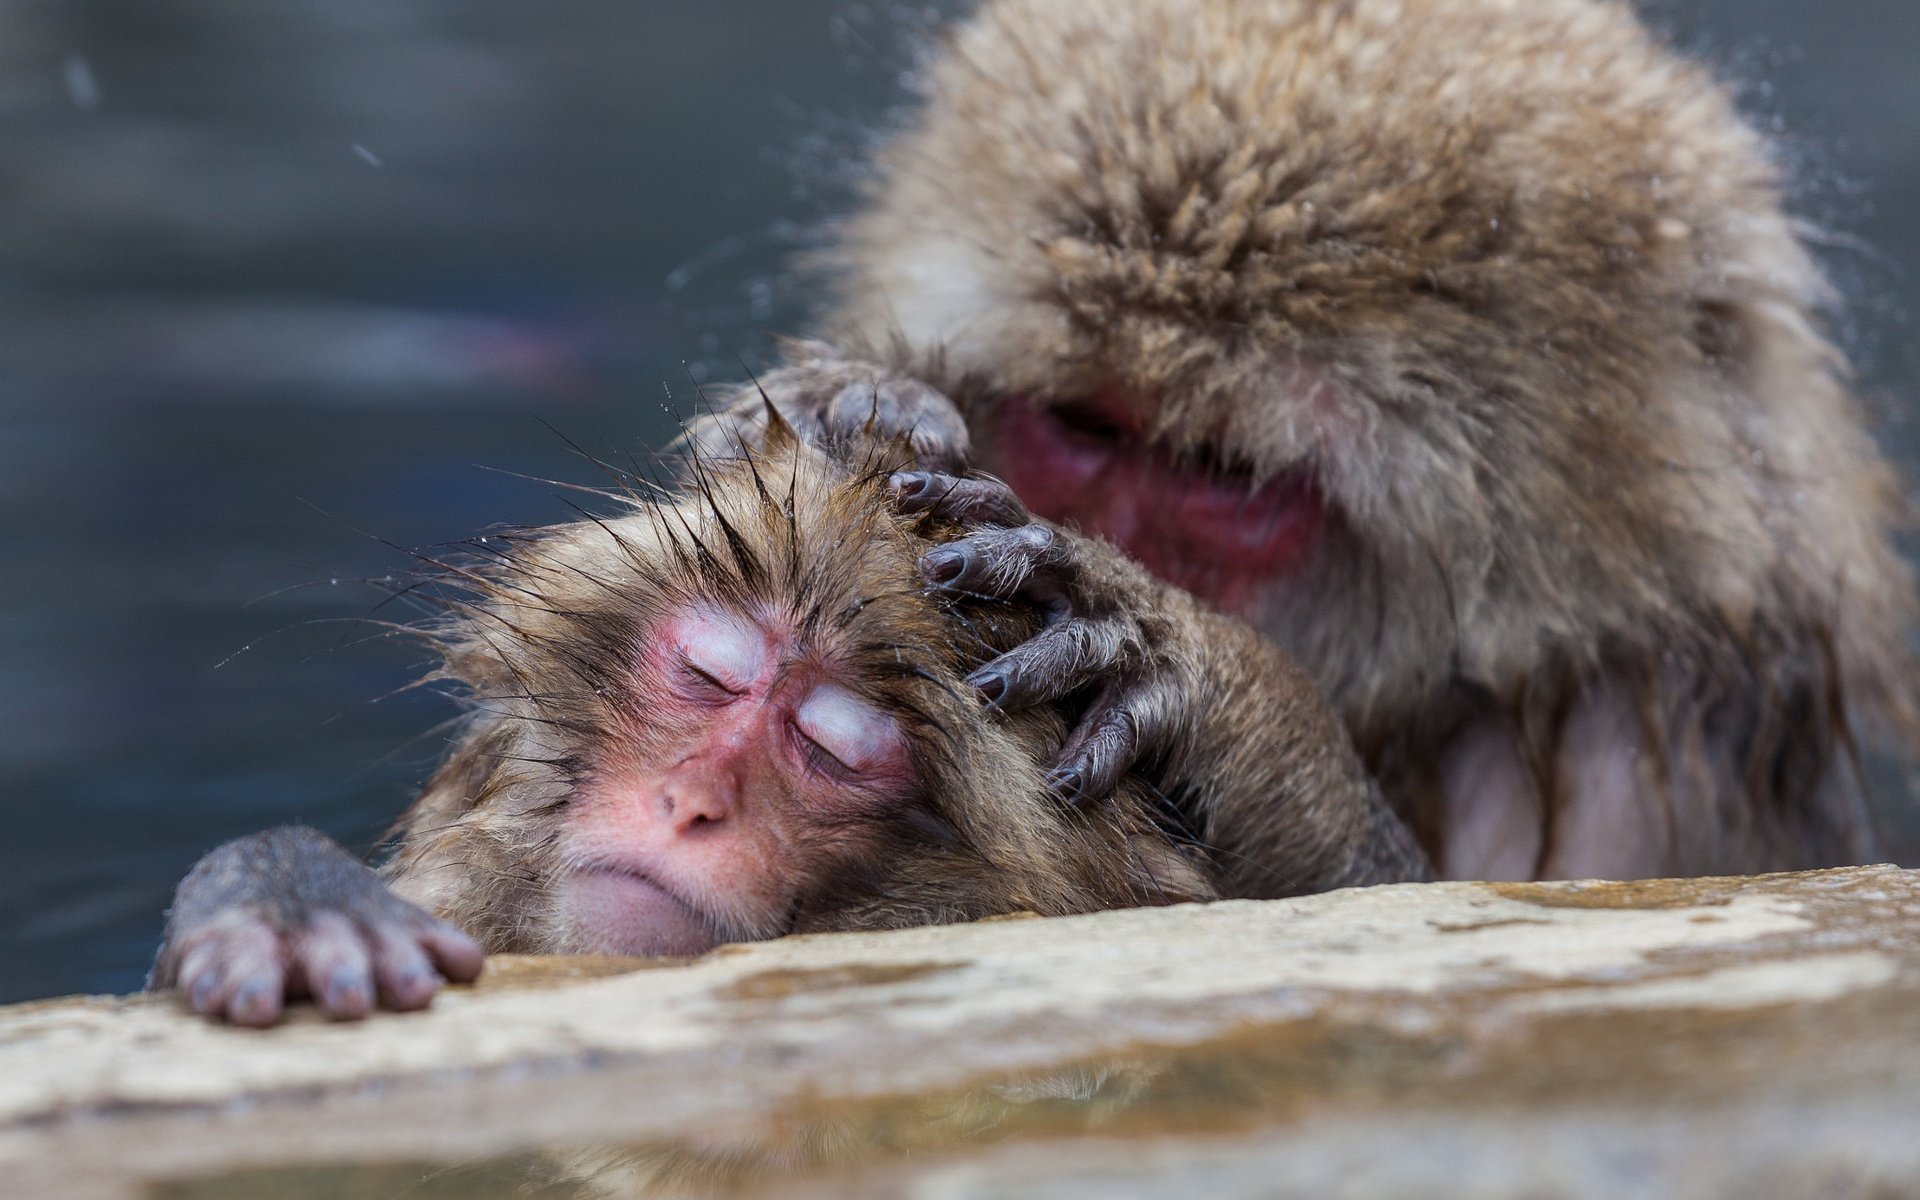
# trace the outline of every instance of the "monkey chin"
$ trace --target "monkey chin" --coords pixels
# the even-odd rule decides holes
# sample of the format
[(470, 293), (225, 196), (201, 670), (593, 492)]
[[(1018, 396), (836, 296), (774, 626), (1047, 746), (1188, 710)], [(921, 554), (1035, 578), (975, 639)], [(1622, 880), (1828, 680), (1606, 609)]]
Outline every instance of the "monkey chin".
[(592, 866), (570, 872), (557, 888), (556, 903), (562, 928), (570, 930), (571, 949), (581, 953), (640, 956), (695, 955), (714, 948), (722, 942), (712, 922), (690, 904), (646, 875), (624, 867)]

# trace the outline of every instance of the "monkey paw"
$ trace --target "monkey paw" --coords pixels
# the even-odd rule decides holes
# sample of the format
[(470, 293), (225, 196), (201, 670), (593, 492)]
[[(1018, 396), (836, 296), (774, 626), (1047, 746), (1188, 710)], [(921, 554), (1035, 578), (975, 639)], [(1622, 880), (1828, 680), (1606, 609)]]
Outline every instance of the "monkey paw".
[(263, 1027), (278, 1021), (288, 1001), (311, 998), (326, 1015), (338, 1019), (363, 1018), (376, 1006), (398, 1011), (426, 1007), (443, 978), (463, 982), (478, 977), (484, 952), (468, 935), (394, 895), (376, 874), (315, 831), (291, 827), (241, 839), (210, 852), (181, 883), (150, 986), (179, 988), (194, 1011), (239, 1025)]
[(1030, 603), (1045, 613), (1045, 624), (1034, 638), (975, 670), (967, 680), (993, 708), (1017, 710), (1051, 702), (1089, 688), (1093, 698), (1050, 771), (1047, 784), (1058, 799), (1077, 806), (1107, 797), (1130, 768), (1147, 756), (1170, 753), (1178, 744), (1193, 689), (1193, 673), (1172, 648), (1171, 623), (1156, 612), (1155, 600), (1167, 590), (1112, 548), (1033, 520), (1011, 489), (997, 480), (919, 471), (895, 473), (888, 482), (900, 511), (926, 514), (979, 530), (926, 553), (919, 565), (930, 586), (951, 593)]
[(830, 450), (844, 450), (876, 439), (906, 441), (920, 466), (946, 471), (962, 470), (971, 457), (971, 442), (963, 415), (951, 399), (927, 384), (881, 366), (847, 359), (819, 343), (796, 343), (789, 348), (791, 364), (741, 388), (689, 425), (684, 440), (697, 456), (738, 457), (745, 448), (764, 448), (773, 420), (770, 409), (804, 442)]

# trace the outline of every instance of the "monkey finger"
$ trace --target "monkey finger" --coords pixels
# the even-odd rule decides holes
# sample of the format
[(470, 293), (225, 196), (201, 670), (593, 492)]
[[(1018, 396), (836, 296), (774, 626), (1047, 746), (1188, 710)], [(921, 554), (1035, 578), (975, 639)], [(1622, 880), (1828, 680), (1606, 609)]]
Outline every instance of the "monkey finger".
[(420, 945), (427, 951), (441, 975), (452, 982), (461, 983), (471, 982), (481, 974), (485, 960), (485, 952), (477, 941), (451, 924), (443, 921), (433, 920), (425, 932), (418, 935)]
[(942, 469), (961, 469), (971, 455), (970, 437), (958, 408), (944, 395), (918, 380), (900, 377), (884, 377), (847, 385), (828, 402), (823, 419), (829, 435), (842, 440), (855, 435), (908, 438), (921, 464)]
[(414, 931), (382, 925), (371, 932), (374, 944), (373, 973), (382, 1007), (396, 1011), (411, 1011), (426, 1007), (437, 992), (440, 978)]
[(275, 962), (255, 973), (246, 975), (234, 985), (224, 1007), (225, 1019), (232, 1024), (255, 1028), (264, 1028), (277, 1023), (285, 1007), (285, 969), (280, 963)]
[[(211, 920), (180, 939), (163, 957), (173, 957), (180, 963), (173, 979), (194, 1011), (207, 1016), (223, 1017), (241, 1024), (269, 1023), (277, 1017), (285, 979), (282, 947), (276, 934), (265, 922), (247, 912), (235, 911)], [(271, 999), (260, 994), (268, 990), (275, 992)]]
[(1011, 528), (1031, 524), (1031, 516), (1012, 490), (1003, 482), (989, 477), (965, 479), (943, 473), (927, 471), (909, 471), (893, 474), (887, 483), (896, 507), (903, 513), (924, 513), (962, 525), (991, 525)]
[(190, 1008), (201, 1015), (214, 1016), (224, 1005), (227, 993), (225, 985), (225, 963), (217, 938), (203, 938), (196, 941), (178, 957), (178, 969), (163, 986), (176, 987), (183, 993)]
[(1172, 731), (1177, 710), (1170, 687), (1163, 683), (1112, 688), (1093, 706), (1065, 746), (1046, 782), (1051, 795), (1066, 804), (1080, 806), (1109, 797), (1127, 771), (1148, 753), (1165, 745)]
[(222, 972), (221, 995), (216, 1009), (229, 1023), (251, 1027), (265, 1027), (277, 1022), (284, 1008), (288, 982), (286, 951), (279, 938), (263, 922), (228, 939), (222, 950)]
[(312, 917), (295, 939), (292, 958), (303, 976), (306, 988), (323, 1012), (334, 1019), (359, 1019), (371, 1012), (375, 998), (371, 958), (364, 934), (351, 920), (337, 912), (321, 912)]
[(918, 560), (921, 572), (931, 585), (950, 592), (1029, 601), (1040, 605), (1055, 619), (1066, 616), (1070, 608), (1067, 585), (1072, 560), (1063, 543), (1047, 525), (1029, 524), (1010, 529), (990, 529), (930, 550)]
[(973, 672), (966, 680), (992, 708), (1013, 712), (1059, 699), (1121, 666), (1137, 649), (1130, 628), (1117, 622), (1068, 619), (1045, 627), (1038, 635)]
[[(148, 987), (152, 990), (185, 990), (189, 965), (205, 962), (204, 939), (182, 935), (170, 930), (158, 953), (149, 974)], [(201, 955), (197, 961), (194, 957), (196, 951)]]

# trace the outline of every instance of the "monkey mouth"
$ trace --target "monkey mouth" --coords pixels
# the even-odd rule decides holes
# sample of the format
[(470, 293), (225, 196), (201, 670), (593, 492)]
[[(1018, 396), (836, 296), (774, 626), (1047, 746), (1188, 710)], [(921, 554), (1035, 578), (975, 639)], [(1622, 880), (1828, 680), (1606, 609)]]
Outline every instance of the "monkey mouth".
[(1326, 498), (1313, 472), (1306, 467), (1258, 482), (1250, 471), (1231, 463), (1177, 456), (1150, 441), (1131, 410), (1110, 396), (1067, 405), (1045, 405), (1013, 396), (997, 406), (994, 433), (996, 462), (1007, 482), (1035, 514), (1112, 541), (1152, 573), (1229, 612), (1251, 614), (1273, 585), (1305, 563), (1321, 539), (1327, 516)]
[(706, 914), (646, 871), (628, 864), (591, 863), (570, 872), (557, 888), (557, 901), (567, 926), (573, 930), (578, 950), (589, 953), (641, 956), (700, 954), (715, 947), (724, 939)]

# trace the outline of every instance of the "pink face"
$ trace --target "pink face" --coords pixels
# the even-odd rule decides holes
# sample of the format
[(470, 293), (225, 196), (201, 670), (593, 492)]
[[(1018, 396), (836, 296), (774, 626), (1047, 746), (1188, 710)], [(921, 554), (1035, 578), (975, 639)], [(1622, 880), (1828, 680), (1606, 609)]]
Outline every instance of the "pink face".
[(804, 886), (841, 852), (858, 847), (862, 831), (907, 798), (914, 783), (906, 742), (898, 723), (839, 681), (834, 664), (809, 656), (791, 633), (722, 608), (701, 605), (659, 621), (640, 654), (634, 678), (641, 728), (605, 759), (573, 800), (561, 850), (570, 868), (558, 884), (559, 916), (581, 951), (626, 954), (694, 954), (726, 941), (776, 936), (787, 928)]
[(1325, 503), (1319, 488), (1305, 473), (1285, 475), (1257, 489), (1201, 467), (1179, 463), (1148, 442), (1136, 417), (1117, 397), (1103, 396), (1069, 406), (1051, 408), (1021, 397), (1010, 398), (996, 408), (996, 469), (1036, 514), (1112, 541), (1159, 577), (1201, 597), (1225, 611), (1247, 613), (1274, 581), (1301, 565), (1318, 541), (1324, 525)]

